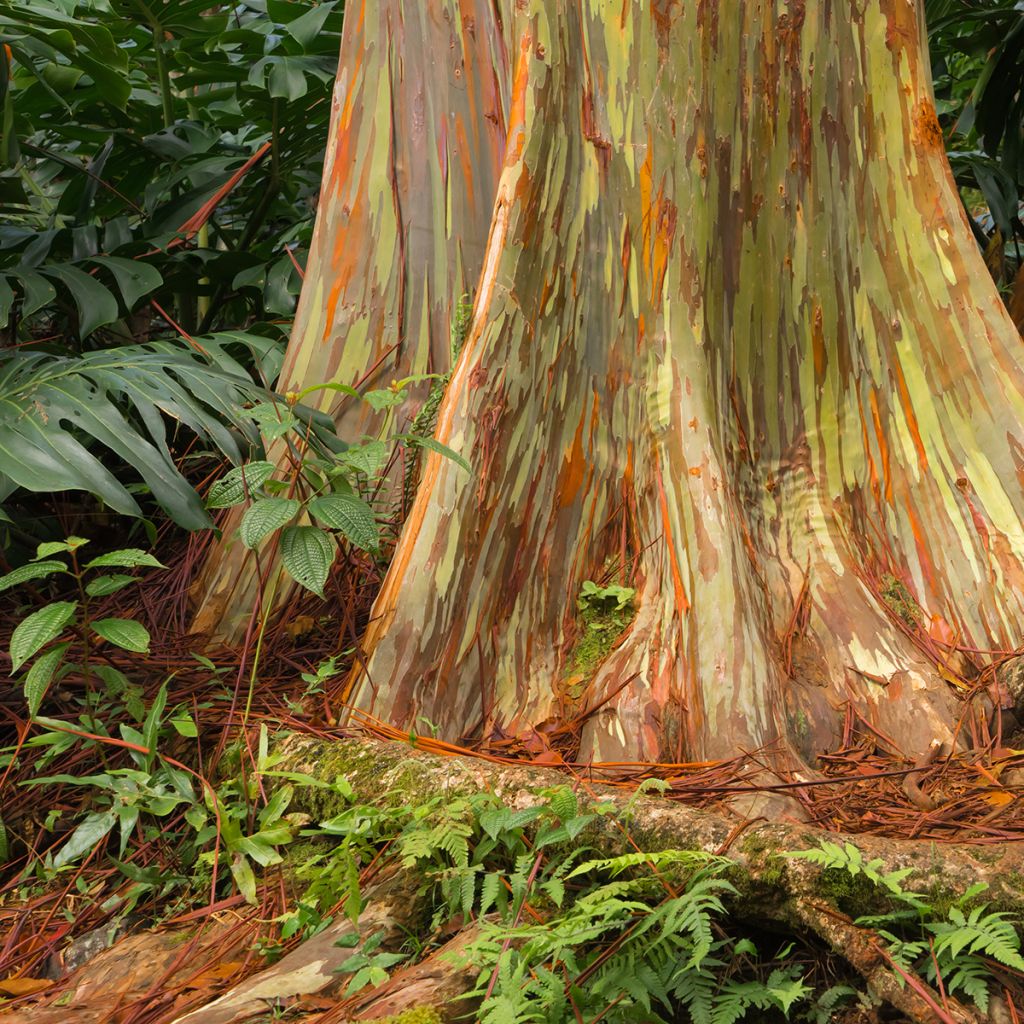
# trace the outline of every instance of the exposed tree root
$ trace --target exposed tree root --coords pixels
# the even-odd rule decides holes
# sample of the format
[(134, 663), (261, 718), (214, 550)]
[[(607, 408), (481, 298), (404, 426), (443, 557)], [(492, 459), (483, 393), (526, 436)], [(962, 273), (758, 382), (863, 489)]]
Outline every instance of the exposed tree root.
[[(735, 865), (729, 877), (738, 890), (737, 904), (749, 921), (821, 939), (862, 977), (869, 991), (915, 1021), (968, 1024), (985, 1018), (916, 978), (902, 983), (875, 932), (855, 925), (849, 913), (869, 912), (837, 897), (824, 870), (807, 860), (787, 858), (781, 854), (817, 848), (822, 839), (837, 840), (837, 835), (790, 821), (742, 818), (725, 806), (715, 810), (696, 809), (658, 798), (630, 796), (558, 771), (501, 765), (468, 758), (431, 756), (404, 744), (345, 739), (331, 742), (293, 736), (279, 747), (285, 770), (306, 772), (327, 780), (343, 774), (353, 788), (356, 802), (416, 805), (442, 792), (454, 798), (488, 790), (496, 793), (512, 808), (535, 803), (537, 790), (570, 782), (592, 799), (612, 802), (620, 813), (602, 816), (585, 840), (607, 857), (632, 850), (690, 849), (727, 855)], [(881, 873), (912, 868), (906, 888), (927, 893), (932, 902), (951, 903), (979, 881), (989, 884), (986, 897), (1005, 909), (1019, 910), (1024, 903), (1024, 844), (1014, 843), (999, 847), (971, 847), (858, 836), (849, 838), (868, 860), (879, 858)], [(315, 814), (328, 810), (317, 802), (316, 790), (296, 795)]]

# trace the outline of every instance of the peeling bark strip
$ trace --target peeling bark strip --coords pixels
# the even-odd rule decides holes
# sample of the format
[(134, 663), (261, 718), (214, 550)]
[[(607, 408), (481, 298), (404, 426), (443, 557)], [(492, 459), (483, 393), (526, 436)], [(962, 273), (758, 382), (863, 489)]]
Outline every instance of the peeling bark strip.
[[(617, 568), (637, 591), (637, 616), (572, 710), (591, 710), (580, 758), (698, 760), (774, 743), (807, 758), (836, 741), (844, 701), (913, 757), (949, 735), (957, 710), (939, 640), (985, 651), (1014, 649), (1024, 637), (1024, 378), (1019, 339), (974, 246), (943, 155), (915, 9), (910, 0), (867, 0), (863, 5), (743, 0), (730, 5), (632, 0), (383, 0), (348, 7), (324, 196), (285, 381), (356, 380), (394, 343), (410, 369), (424, 369), (429, 345), (441, 360), (451, 296), (476, 283), (476, 315), (439, 416), (437, 437), (472, 461), (473, 475), (431, 454), (350, 686), (352, 703), (404, 727), (426, 717), (448, 738), (523, 731), (563, 715), (580, 584)], [(246, 608), (233, 555), (212, 561), (201, 623), (231, 633)], [(881, 593), (891, 578), (913, 603), (899, 625)]]
[[(930, 86), (914, 9), (904, 0), (871, 0), (863, 5), (783, 3), (706, 4), (527, 0), (502, 6), (517, 61), (510, 78), (510, 126), (473, 326), (441, 411), (437, 437), (473, 462), (472, 477), (433, 454), (368, 633), (350, 695), (357, 706), (404, 727), (423, 715), (449, 738), (529, 729), (560, 715), (581, 583), (602, 576), (624, 550), (638, 610), (630, 630), (593, 678), (581, 705), (597, 708), (583, 735), (582, 758), (680, 760), (723, 756), (779, 741), (807, 757), (836, 741), (844, 700), (912, 755), (949, 736), (956, 703), (929, 648), (896, 626), (879, 589), (887, 573), (912, 595), (920, 624), (980, 649), (1014, 649), (1024, 638), (1024, 477), (1024, 387), (1020, 343), (970, 238), (935, 129)], [(781, 658), (782, 637), (795, 621), (803, 627)]]

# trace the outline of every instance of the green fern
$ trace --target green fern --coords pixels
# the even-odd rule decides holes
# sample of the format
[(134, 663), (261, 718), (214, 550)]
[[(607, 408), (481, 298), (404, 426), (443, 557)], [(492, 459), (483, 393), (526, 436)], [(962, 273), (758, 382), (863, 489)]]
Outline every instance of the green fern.
[(957, 963), (962, 954), (981, 954), (989, 956), (1006, 966), (1024, 972), (1024, 960), (1020, 953), (1020, 937), (1005, 912), (994, 912), (986, 914), (987, 903), (973, 908), (966, 916), (960, 907), (954, 906), (949, 909), (947, 921), (927, 923), (926, 928), (935, 938), (934, 949), (941, 966), (943, 961)]

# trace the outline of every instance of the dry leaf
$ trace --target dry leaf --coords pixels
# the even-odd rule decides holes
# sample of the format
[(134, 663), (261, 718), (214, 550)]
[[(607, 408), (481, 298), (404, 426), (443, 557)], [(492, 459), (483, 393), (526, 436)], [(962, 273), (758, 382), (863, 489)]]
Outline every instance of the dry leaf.
[(0, 982), (0, 995), (11, 997), (23, 996), (42, 991), (52, 986), (54, 981), (47, 979), (24, 977), (11, 977)]

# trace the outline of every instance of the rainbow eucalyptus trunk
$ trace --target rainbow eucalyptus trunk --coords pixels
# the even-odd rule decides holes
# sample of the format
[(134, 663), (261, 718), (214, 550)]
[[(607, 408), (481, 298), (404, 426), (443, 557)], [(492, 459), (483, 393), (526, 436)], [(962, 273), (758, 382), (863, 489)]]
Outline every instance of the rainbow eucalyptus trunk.
[[(836, 740), (847, 704), (907, 754), (951, 737), (959, 712), (954, 683), (967, 664), (952, 649), (1011, 650), (1024, 640), (1024, 377), (1019, 340), (976, 251), (944, 159), (917, 14), (908, 0), (867, 0), (866, 4), (557, 0), (420, 0), (427, 24), (463, 26), (462, 39), (492, 39), (492, 70), (475, 72), (497, 104), (478, 103), (466, 136), (502, 133), (500, 167), (475, 294), (474, 320), (441, 408), (436, 437), (469, 459), (473, 473), (431, 454), (351, 680), (350, 703), (402, 726), (426, 717), (449, 738), (522, 733), (571, 716), (584, 722), (580, 755), (610, 760), (715, 758), (767, 746), (809, 757)], [(400, 134), (425, 123), (421, 108), (433, 96), (439, 124), (456, 96), (443, 52), (409, 53), (409, 38), (391, 59), (421, 62), (417, 87), (362, 111), (365, 132)], [(611, 575), (635, 589), (635, 615), (606, 657), (579, 677), (580, 587)], [(351, 240), (338, 206), (322, 211), (318, 236), (363, 258), (342, 284), (373, 294), (384, 268), (416, 283), (393, 238)], [(349, 7), (340, 83), (381, 59), (380, 24), (406, 26), (413, 5), (382, 0), (377, 21)], [(305, 317), (325, 323), (331, 272), (325, 259), (304, 293)], [(389, 146), (367, 160), (348, 154), (352, 187), (389, 173)], [(480, 202), (490, 166), (447, 180), (464, 208)], [(437, 260), (450, 263), (460, 233), (477, 240), (479, 223), (449, 217)], [(327, 336), (297, 330), (290, 365)], [(426, 206), (433, 179), (426, 163), (408, 168)]]
[[(277, 389), (283, 392), (329, 382), (376, 387), (406, 376), (450, 371), (449, 318), (458, 299), (473, 288), (480, 273), (492, 206), (504, 150), (508, 84), (500, 19), (487, 9), (475, 16), (454, 0), (426, 5), (419, 0), (383, 3), (349, 0), (317, 218), (296, 319)], [(243, 509), (232, 511), (221, 525), (223, 538), (212, 551), (195, 590), (198, 607), (192, 628), (230, 642), (241, 639), (258, 597), (257, 567), (251, 553), (234, 539)], [(319, 408), (332, 414), (351, 441), (376, 430), (375, 416), (363, 405), (322, 390)], [(280, 605), (292, 589), (286, 579), (275, 587), (268, 578), (278, 570), (264, 558), (268, 591)], [(423, 387), (397, 415), (408, 424), (423, 398)]]

